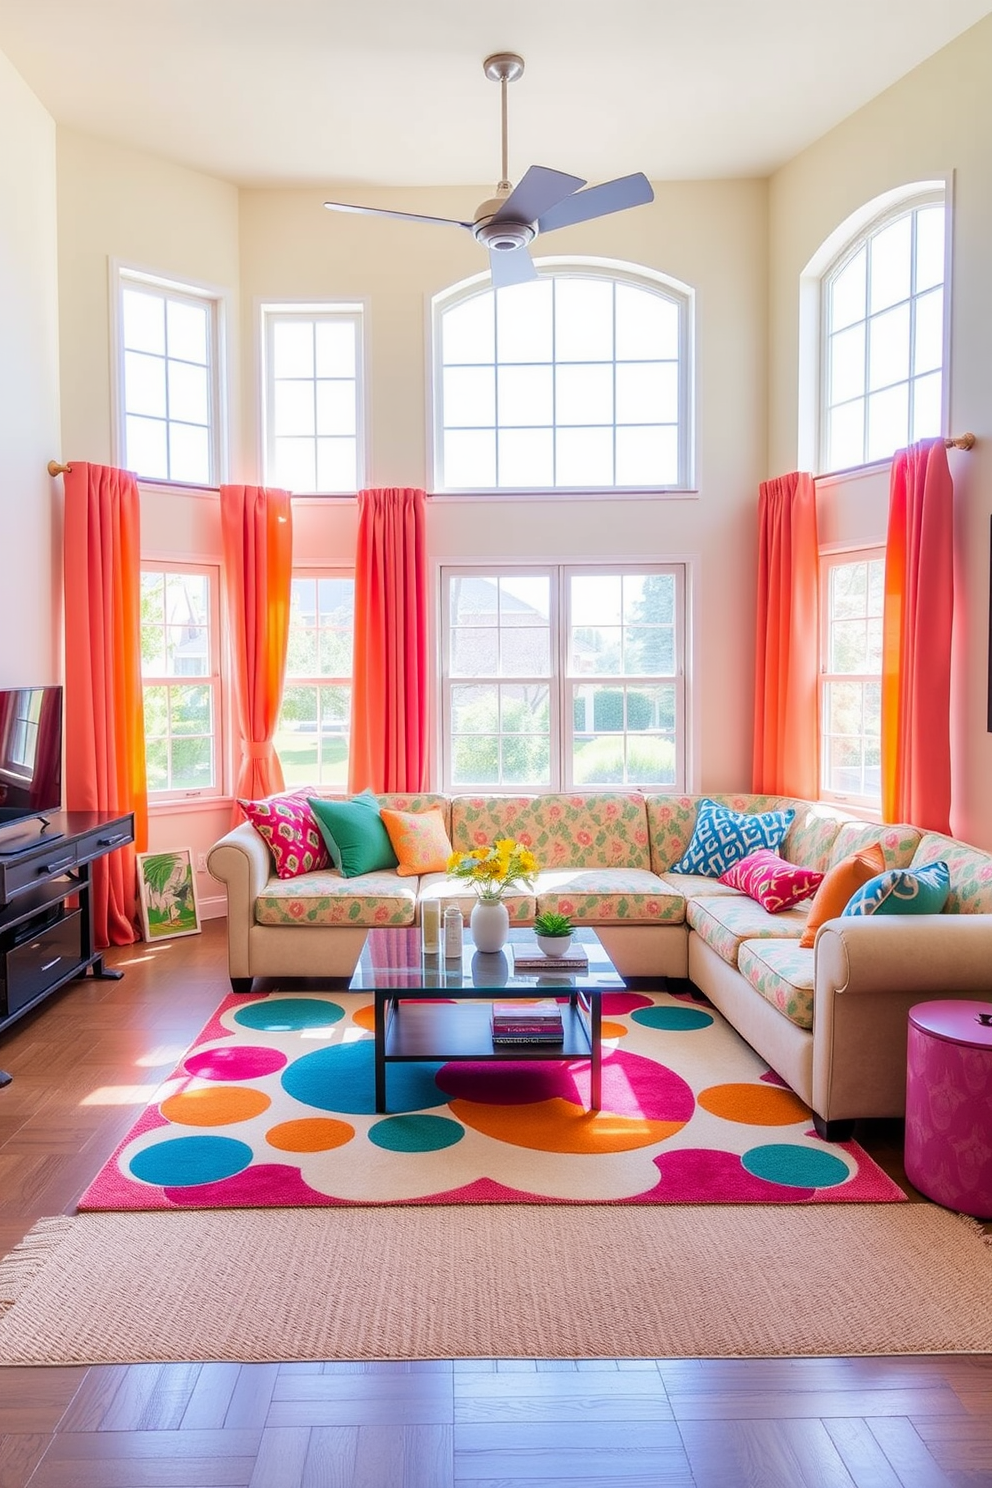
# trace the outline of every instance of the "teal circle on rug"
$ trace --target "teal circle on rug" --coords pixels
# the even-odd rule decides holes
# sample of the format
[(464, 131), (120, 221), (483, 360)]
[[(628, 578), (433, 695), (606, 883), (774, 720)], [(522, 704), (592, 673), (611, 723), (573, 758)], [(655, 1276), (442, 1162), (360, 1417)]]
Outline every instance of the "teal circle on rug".
[(845, 1163), (831, 1153), (797, 1145), (769, 1144), (751, 1149), (742, 1155), (741, 1162), (746, 1171), (759, 1178), (786, 1186), (824, 1188), (835, 1186), (848, 1180), (852, 1172)]
[(635, 1010), (630, 1015), (632, 1021), (648, 1027), (670, 1031), (689, 1031), (701, 1029), (712, 1025), (714, 1021), (713, 1016), (700, 1009), (685, 1007), (652, 1006)]
[(465, 1131), (461, 1124), (448, 1118), (429, 1115), (418, 1114), (390, 1117), (377, 1123), (368, 1130), (368, 1139), (380, 1148), (394, 1152), (417, 1153), (436, 1151), (452, 1146), (463, 1139)]
[(344, 1017), (344, 1009), (338, 1004), (321, 999), (277, 998), (252, 1003), (234, 1012), (234, 1022), (244, 1027), (271, 1032), (286, 1032), (332, 1026)]
[(252, 1163), (253, 1149), (241, 1141), (221, 1136), (189, 1136), (170, 1139), (152, 1145), (135, 1154), (128, 1164), (129, 1170), (140, 1181), (166, 1187), (191, 1187), (225, 1179), (243, 1171)]
[[(375, 1115), (374, 1088), (374, 1042), (368, 1038), (354, 1042), (332, 1045), (301, 1056), (286, 1068), (281, 1077), (282, 1087), (296, 1100), (321, 1110), (357, 1115)], [(422, 1063), (392, 1063), (387, 1069), (387, 1104), (392, 1112), (418, 1111), (448, 1102), (436, 1083), (435, 1076), (442, 1067), (442, 1062)]]

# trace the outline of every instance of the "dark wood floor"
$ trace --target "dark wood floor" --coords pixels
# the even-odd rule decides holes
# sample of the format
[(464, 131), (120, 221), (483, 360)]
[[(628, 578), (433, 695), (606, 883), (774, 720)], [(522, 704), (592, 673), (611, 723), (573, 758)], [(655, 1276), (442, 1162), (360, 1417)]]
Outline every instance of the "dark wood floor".
[[(0, 1488), (215, 1488), (566, 1488), (853, 1488), (992, 1488), (992, 1357), (758, 1360), (497, 1360), (362, 1364), (191, 1364), (0, 1370)], [(0, 1094), (0, 1256), (10, 1250), (41, 1216), (73, 1212), (79, 1195), (227, 991), (222, 923), (208, 922), (199, 936), (109, 954), (127, 973), (122, 981), (77, 983), (0, 1038), (0, 1062), (15, 1078)], [(898, 1124), (867, 1125), (856, 1135), (903, 1185)]]

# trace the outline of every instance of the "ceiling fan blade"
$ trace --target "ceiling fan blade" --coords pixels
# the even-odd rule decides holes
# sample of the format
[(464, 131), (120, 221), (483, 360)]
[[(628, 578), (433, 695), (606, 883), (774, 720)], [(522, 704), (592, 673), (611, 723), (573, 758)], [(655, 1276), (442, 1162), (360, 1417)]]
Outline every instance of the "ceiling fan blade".
[(493, 288), (498, 289), (532, 281), (539, 277), (526, 247), (520, 247), (512, 250), (489, 249), (489, 257)]
[(644, 173), (635, 173), (590, 188), (561, 200), (537, 218), (538, 230), (543, 233), (606, 215), (655, 200), (653, 190)]
[(531, 166), (495, 214), (492, 220), (496, 223), (506, 220), (529, 223), (534, 223), (544, 214), (571, 196), (586, 184), (584, 179), (540, 166)]
[(452, 225), (471, 230), (473, 223), (421, 214), (416, 214), (376, 207), (349, 204), (327, 201), (323, 204), (326, 209), (350, 213), (383, 216), (400, 220), (431, 223), (443, 225)]

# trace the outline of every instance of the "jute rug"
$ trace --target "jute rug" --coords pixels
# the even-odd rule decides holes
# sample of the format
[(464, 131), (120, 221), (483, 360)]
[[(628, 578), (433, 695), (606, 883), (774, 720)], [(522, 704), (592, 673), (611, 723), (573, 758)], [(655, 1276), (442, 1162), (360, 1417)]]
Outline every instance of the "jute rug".
[(928, 1204), (763, 1207), (441, 1206), (102, 1214), (43, 1221), (0, 1270), (0, 1360), (7, 1365), (189, 1360), (281, 1361), (487, 1357), (729, 1357), (992, 1352), (992, 1251), (974, 1225)]
[(707, 1203), (806, 1204), (901, 1201), (900, 1190), (856, 1143), (826, 1143), (816, 1136), (808, 1110), (713, 1008), (687, 997), (626, 991), (604, 994), (603, 1109), (589, 1112), (590, 1061), (418, 1062), (387, 1066), (387, 1115), (374, 1112), (372, 1010), (367, 993), (274, 993), (257, 997), (228, 997), (80, 1201), (82, 1210), (168, 1209), (381, 1204), (640, 1204)]

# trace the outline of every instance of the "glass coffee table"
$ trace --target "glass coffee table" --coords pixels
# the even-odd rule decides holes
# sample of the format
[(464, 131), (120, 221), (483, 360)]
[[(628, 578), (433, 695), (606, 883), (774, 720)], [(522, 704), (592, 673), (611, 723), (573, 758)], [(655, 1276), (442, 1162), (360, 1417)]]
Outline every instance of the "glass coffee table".
[[(511, 929), (509, 943), (500, 953), (478, 953), (466, 928), (461, 958), (452, 960), (423, 951), (420, 928), (370, 930), (348, 989), (374, 994), (375, 1074), (375, 1112), (386, 1111), (386, 1066), (393, 1061), (569, 1061), (588, 1058), (591, 1066), (590, 1110), (601, 1109), (601, 1060), (602, 992), (625, 989), (624, 982), (594, 932), (583, 928), (573, 935), (573, 948), (583, 950), (589, 964), (586, 970), (515, 970), (511, 945), (534, 943), (533, 931)], [(492, 1002), (554, 997), (561, 1004), (563, 1035), (562, 1042), (494, 1046), (491, 1025)]]

